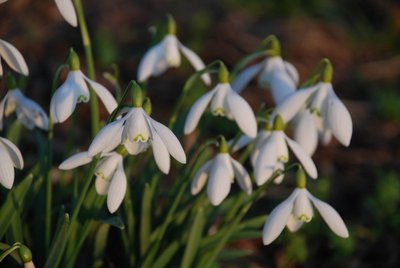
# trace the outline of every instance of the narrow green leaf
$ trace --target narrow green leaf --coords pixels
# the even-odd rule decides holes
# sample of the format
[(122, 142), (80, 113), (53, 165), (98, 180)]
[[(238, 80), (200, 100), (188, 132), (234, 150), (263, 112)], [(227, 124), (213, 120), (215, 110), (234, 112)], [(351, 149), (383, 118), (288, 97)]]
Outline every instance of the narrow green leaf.
[(196, 255), (199, 245), (200, 240), (202, 236), (203, 229), (205, 224), (204, 211), (202, 207), (200, 207), (197, 211), (188, 239), (185, 250), (183, 258), (181, 264), (181, 268), (191, 267), (191, 264), (193, 260)]
[(146, 183), (144, 189), (143, 198), (142, 202), (141, 217), (140, 222), (141, 220), (140, 231), (140, 252), (143, 257), (148, 248), (150, 243), (151, 223), (151, 189), (148, 183)]
[(220, 260), (235, 260), (241, 258), (246, 257), (254, 253), (253, 252), (253, 251), (246, 249), (225, 249), (223, 250), (222, 250), (218, 258)]
[[(18, 250), (12, 250), (12, 252), (7, 255), (10, 256), (20, 265), (24, 264), (23, 263), (20, 256), (18, 252)], [(0, 243), (0, 250), (3, 251), (1, 254), (2, 255), (8, 250), (11, 249), (12, 246), (9, 245), (4, 243)], [(0, 264), (2, 261), (2, 257), (1, 255), (0, 258)]]
[(32, 183), (33, 179), (33, 175), (29, 174), (23, 181), (12, 189), (8, 194), (4, 204), (0, 209), (0, 239), (3, 237), (12, 221), (10, 221), (21, 206), (28, 191)]
[(67, 235), (70, 224), (69, 214), (65, 212), (64, 217), (64, 219), (56, 234), (54, 239), (50, 246), (51, 250), (48, 257), (44, 267), (47, 268), (57, 268), (60, 262), (68, 239)]
[(93, 261), (94, 259), (93, 267), (95, 268), (104, 266), (103, 256), (107, 245), (107, 240), (110, 227), (110, 224), (101, 224), (97, 231), (94, 242), (93, 249)]
[(171, 260), (177, 252), (180, 246), (180, 243), (177, 241), (173, 241), (161, 254), (154, 263), (153, 267), (161, 268), (166, 267)]
[(118, 216), (113, 216), (105, 219), (101, 219), (101, 223), (102, 222), (109, 225), (113, 226), (122, 230), (125, 229), (125, 225), (122, 219)]

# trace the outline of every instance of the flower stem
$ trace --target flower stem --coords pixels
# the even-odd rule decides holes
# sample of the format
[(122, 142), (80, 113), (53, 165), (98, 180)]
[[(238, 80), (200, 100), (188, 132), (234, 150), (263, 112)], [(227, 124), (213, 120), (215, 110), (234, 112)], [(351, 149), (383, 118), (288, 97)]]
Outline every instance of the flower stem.
[(46, 188), (45, 207), (45, 255), (47, 255), (49, 251), (50, 242), (51, 238), (51, 227), (52, 229), (51, 219), (52, 205), (51, 207), (52, 199), (52, 188), (51, 171), (53, 155), (53, 138), (54, 134), (53, 127), (53, 123), (51, 115), (49, 116), (48, 133), (48, 142), (46, 167), (47, 171), (45, 175)]
[[(95, 71), (91, 41), (86, 22), (84, 14), (83, 6), (81, 0), (74, 0), (76, 10), (79, 23), (84, 50), (86, 60), (87, 70), (88, 77), (93, 80), (95, 80)], [(90, 98), (91, 120), (92, 136), (95, 136), (99, 129), (99, 113), (98, 100), (96, 95), (92, 89), (90, 89)]]

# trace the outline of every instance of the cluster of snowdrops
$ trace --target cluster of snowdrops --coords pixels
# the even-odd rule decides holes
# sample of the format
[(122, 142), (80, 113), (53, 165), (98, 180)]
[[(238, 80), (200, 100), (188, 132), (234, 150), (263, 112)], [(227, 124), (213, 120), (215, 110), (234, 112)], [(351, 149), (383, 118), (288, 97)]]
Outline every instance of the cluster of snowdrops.
[[(79, 102), (88, 102), (92, 97), (100, 99), (110, 115), (106, 125), (99, 130), (87, 150), (73, 155), (59, 165), (60, 170), (70, 170), (96, 161), (94, 186), (98, 194), (107, 197), (107, 207), (110, 213), (115, 213), (123, 202), (129, 181), (124, 170), (124, 158), (151, 150), (157, 167), (165, 174), (169, 173), (171, 165), (170, 156), (182, 164), (186, 164), (186, 154), (179, 140), (170, 128), (151, 117), (151, 102), (145, 95), (140, 85), (151, 78), (161, 75), (170, 67), (180, 67), (182, 55), (188, 60), (196, 71), (198, 79), (211, 89), (193, 103), (185, 119), (184, 134), (190, 134), (195, 131), (203, 115), (207, 110), (219, 120), (233, 120), (242, 134), (227, 141), (222, 133), (217, 138), (218, 153), (202, 165), (191, 179), (191, 194), (197, 195), (206, 187), (207, 198), (212, 205), (218, 206), (226, 199), (234, 182), (247, 194), (252, 194), (254, 181), (258, 187), (272, 181), (279, 185), (284, 178), (289, 161), (289, 150), (297, 160), (296, 187), (291, 195), (273, 210), (267, 218), (262, 233), (264, 245), (272, 243), (286, 227), (293, 232), (312, 219), (314, 206), (333, 232), (341, 237), (348, 237), (348, 231), (342, 219), (334, 208), (312, 195), (306, 188), (307, 177), (317, 179), (318, 173), (312, 157), (319, 143), (328, 144), (334, 136), (344, 147), (349, 145), (352, 134), (352, 122), (349, 112), (334, 92), (331, 82), (333, 71), (330, 61), (326, 59), (321, 60), (305, 84), (299, 87), (299, 76), (295, 67), (282, 59), (279, 42), (273, 35), (266, 38), (257, 50), (243, 61), (235, 75), (231, 75), (222, 61), (215, 61), (212, 67), (206, 66), (198, 55), (179, 41), (176, 35), (176, 24), (170, 15), (167, 20), (163, 39), (146, 52), (139, 63), (137, 78), (138, 83), (132, 81), (126, 90), (131, 93), (132, 105), (126, 105), (117, 100), (107, 88), (87, 76), (81, 71), (79, 57), (73, 50), (69, 51), (67, 62), (68, 74), (66, 79), (56, 90), (51, 99), (49, 116), (36, 102), (26, 97), (19, 88), (13, 75), (7, 74), (7, 92), (0, 104), (0, 127), (3, 128), (3, 119), (15, 111), (17, 119), (28, 129), (38, 128), (46, 130), (69, 119)], [(24, 165), (23, 155), (12, 142), (0, 137), (0, 184), (10, 190), (14, 184), (14, 168), (22, 169)], [(276, 106), (256, 116), (248, 103), (240, 94), (254, 78), (261, 88), (269, 89)], [(29, 76), (28, 67), (22, 55), (12, 44), (0, 39), (0, 75), (3, 76), (3, 65), (24, 76)], [(73, 26), (77, 26), (78, 22), (74, 6), (71, 1), (55, 0), (56, 4), (64, 18)], [(255, 173), (251, 177), (241, 161), (236, 160), (232, 154), (250, 147), (249, 164)], [(293, 139), (284, 134), (287, 126), (293, 129)]]

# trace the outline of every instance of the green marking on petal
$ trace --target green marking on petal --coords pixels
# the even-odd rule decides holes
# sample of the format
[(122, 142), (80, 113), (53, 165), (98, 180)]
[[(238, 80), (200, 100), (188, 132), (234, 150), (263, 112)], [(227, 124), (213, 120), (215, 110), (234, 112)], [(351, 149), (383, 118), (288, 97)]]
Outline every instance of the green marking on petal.
[(298, 220), (301, 221), (306, 222), (310, 222), (311, 221), (311, 217), (306, 216), (308, 215), (303, 214), (299, 216), (298, 215)]
[(213, 115), (218, 116), (226, 116), (225, 110), (221, 107), (217, 108), (213, 110)]
[(137, 136), (133, 138), (134, 143), (135, 142), (140, 142), (138, 141), (145, 142), (146, 140), (146, 139), (142, 134), (138, 134)]

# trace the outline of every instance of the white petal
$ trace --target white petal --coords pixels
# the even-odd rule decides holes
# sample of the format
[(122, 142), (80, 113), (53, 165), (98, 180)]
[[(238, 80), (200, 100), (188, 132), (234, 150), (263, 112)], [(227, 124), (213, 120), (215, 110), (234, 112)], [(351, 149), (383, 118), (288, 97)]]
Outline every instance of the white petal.
[(249, 175), (245, 168), (237, 161), (235, 159), (231, 158), (232, 162), (232, 164), (236, 180), (238, 183), (241, 189), (247, 193), (247, 194), (251, 194), (252, 192), (252, 183)]
[(297, 144), (297, 143), (286, 136), (285, 137), (285, 138), (290, 148), (294, 154), (300, 162), (304, 169), (311, 178), (315, 179), (318, 177), (318, 173), (315, 165), (313, 161), (310, 157), (304, 150), (301, 146)]
[(17, 116), (20, 120), (22, 122), (21, 120), (26, 120), (25, 125), (27, 124), (32, 127), (31, 129), (35, 126), (42, 129), (47, 130), (48, 128), (48, 118), (46, 113), (45, 112), (37, 103), (26, 97), (17, 89), (13, 92), (16, 92), (19, 97), (18, 101), (19, 105), (17, 108)]
[(284, 62), (284, 66), (287, 73), (290, 77), (295, 85), (298, 85), (299, 81), (299, 74), (295, 66), (289, 62), (285, 61)]
[(61, 123), (68, 119), (71, 115), (75, 109), (77, 101), (77, 97), (74, 90), (72, 89), (70, 84), (66, 81), (61, 87), (57, 89), (53, 96), (51, 100), (50, 107), (50, 112), (52, 119), (54, 123)]
[(312, 88), (304, 89), (300, 89), (292, 94), (286, 98), (284, 102), (280, 103), (275, 110), (274, 114), (279, 114), (282, 118), (285, 123), (289, 122), (298, 112), (301, 108), (303, 108), (306, 103), (307, 99), (317, 90), (317, 87), (310, 87)]
[(260, 150), (263, 146), (267, 140), (271, 133), (271, 131), (261, 130), (258, 133), (256, 138), (254, 144), (250, 157), (250, 160), (253, 167), (255, 166), (255, 164), (260, 152)]
[(89, 84), (103, 103), (110, 114), (116, 109), (118, 105), (115, 99), (109, 91), (109, 90), (100, 84), (88, 78), (82, 74), (84, 78)]
[(114, 174), (116, 170), (122, 163), (123, 159), (121, 155), (117, 153), (113, 152), (113, 153), (108, 154), (100, 160), (95, 169), (95, 172), (96, 176), (101, 176), (104, 180), (108, 179)]
[[(251, 138), (245, 135), (241, 135), (234, 145), (231, 151), (234, 152), (235, 152), (241, 149), (246, 146), (254, 140), (254, 139)], [(235, 140), (230, 140), (228, 143), (229, 146), (231, 147), (234, 141)]]
[(289, 231), (294, 232), (295, 232), (305, 223), (302, 221), (300, 221), (296, 219), (293, 215), (294, 214), (291, 214), (288, 220), (287, 225), (286, 225), (289, 230)]
[(172, 157), (173, 157), (178, 161), (181, 163), (185, 164), (186, 162), (186, 156), (184, 151), (179, 141), (172, 131), (168, 128), (162, 124), (148, 117), (151, 123), (155, 130), (159, 135)]
[(276, 135), (274, 132), (267, 140), (263, 147), (261, 149), (258, 157), (255, 163), (254, 172), (256, 183), (259, 186), (267, 182), (271, 177), (275, 169), (277, 161), (277, 152)]
[(108, 124), (105, 126), (98, 132), (93, 141), (89, 147), (88, 152), (89, 156), (93, 156), (101, 152), (105, 151), (105, 149), (109, 147), (110, 143), (111, 143), (115, 144), (115, 140), (119, 141), (120, 144), (121, 140), (121, 130), (123, 126), (124, 120), (120, 119)]
[(143, 142), (147, 142), (150, 136), (150, 132), (149, 125), (146, 119), (147, 115), (145, 115), (145, 113), (142, 108), (132, 108), (131, 113), (130, 111), (128, 115), (126, 115), (126, 121), (122, 136), (124, 140), (128, 139), (133, 142), (137, 142), (139, 141)]
[(91, 162), (92, 161), (92, 157), (89, 156), (87, 151), (83, 152), (81, 152), (73, 155), (65, 160), (60, 164), (58, 168), (62, 170), (67, 170), (75, 168), (79, 166), (85, 165)]
[[(285, 175), (286, 174), (282, 172), (283, 173), (279, 174), (273, 181), (275, 185), (276, 184), (279, 185), (283, 180)], [(284, 168), (284, 164), (283, 163), (278, 161), (275, 166), (275, 170), (273, 171), (282, 170), (283, 172)]]
[(26, 63), (23, 57), (19, 51), (12, 45), (9, 43), (5, 41), (0, 39), (0, 57), (15, 71), (24, 75), (24, 76), (28, 76), (29, 75), (29, 71)]
[(133, 142), (129, 140), (125, 140), (124, 145), (129, 154), (134, 155), (136, 155), (146, 150), (148, 150), (147, 149), (149, 145), (147, 142)]
[(163, 173), (167, 174), (169, 173), (170, 165), (170, 156), (168, 151), (167, 148), (158, 134), (154, 131), (152, 131), (152, 137), (151, 144), (153, 151), (155, 161), (157, 165)]
[(184, 130), (184, 134), (188, 134), (192, 132), (196, 127), (201, 117), (201, 116), (207, 107), (211, 100), (216, 90), (212, 90), (201, 97), (194, 103), (189, 112), (185, 122)]
[[(4, 138), (1, 138), (0, 136), (0, 140), (2, 144), (6, 150), (12, 160), (13, 166), (19, 169), (23, 169), (24, 163), (23, 158), (19, 149), (10, 141)], [(1, 160), (0, 163), (2, 163)]]
[(161, 44), (157, 44), (148, 50), (141, 60), (138, 69), (138, 81), (141, 82), (146, 81), (153, 73), (156, 65), (159, 60), (162, 51), (162, 47)]
[(285, 72), (275, 72), (271, 79), (271, 92), (274, 100), (277, 105), (281, 104), (282, 102), (296, 90), (296, 86), (289, 75)]
[(0, 4), (4, 3), (8, 0), (0, 0)]
[(352, 120), (350, 114), (347, 109), (344, 105), (332, 91), (329, 98), (328, 118), (328, 122), (333, 135), (337, 138), (339, 142), (345, 146), (349, 146), (352, 135), (353, 128), (352, 124)]
[(193, 195), (197, 195), (203, 188), (207, 180), (208, 176), (209, 170), (214, 160), (214, 159), (207, 161), (203, 166), (202, 165), (198, 171), (197, 171), (191, 184), (191, 194)]
[[(0, 103), (0, 130), (2, 130), (3, 126), (3, 118), (5, 115), (6, 102), (8, 102), (9, 96), (8, 92)], [(1, 73), (0, 75), (1, 77)]]
[(300, 221), (307, 222), (311, 221), (311, 220), (313, 216), (313, 211), (308, 195), (308, 191), (305, 189), (298, 189), (299, 193), (294, 202), (293, 212), (292, 213), (295, 218)]
[(295, 127), (294, 132), (294, 140), (306, 151), (308, 155), (312, 156), (317, 148), (318, 142), (318, 130), (317, 130), (314, 118), (315, 115), (311, 114), (308, 109), (301, 113), (300, 118)]
[(95, 187), (97, 194), (102, 195), (102, 196), (107, 195), (109, 189), (110, 183), (110, 179), (106, 178), (105, 178), (102, 176), (97, 176), (95, 180)]
[[(179, 42), (179, 46), (184, 56), (185, 56), (195, 69), (197, 71), (201, 70), (205, 68), (205, 64), (204, 63), (198, 55), (190, 49), (185, 46)], [(203, 73), (201, 77), (206, 85), (210, 85), (211, 83), (211, 78), (209, 74), (210, 73)]]
[(288, 148), (285, 139), (285, 135), (283, 131), (273, 131), (273, 132), (275, 135), (275, 140), (277, 153), (278, 161), (284, 163), (288, 162), (289, 158)]
[(175, 35), (166, 35), (162, 41), (163, 49), (163, 56), (169, 66), (173, 67), (177, 67), (180, 66), (181, 61), (181, 57), (179, 51), (178, 45), (179, 41), (177, 39)]
[(227, 95), (227, 100), (230, 112), (233, 116), (238, 125), (242, 132), (251, 138), (255, 138), (257, 134), (257, 124), (255, 116), (249, 104), (240, 96), (237, 93), (230, 89)]
[(126, 174), (125, 176), (124, 170), (122, 166), (120, 166), (116, 171), (110, 183), (109, 190), (108, 188), (107, 202), (107, 206), (110, 213), (113, 213), (118, 209), (122, 202), (126, 193), (127, 183)]
[(349, 234), (346, 226), (342, 219), (336, 210), (328, 204), (316, 198), (310, 194), (309, 193), (309, 197), (327, 224), (334, 233), (341, 237), (346, 238), (350, 235)]
[(209, 200), (212, 205), (217, 206), (226, 198), (230, 191), (231, 185), (232, 182), (227, 169), (223, 163), (223, 159), (217, 156), (215, 162), (211, 168), (209, 175), (209, 179), (207, 187), (207, 195)]
[(274, 241), (279, 235), (283, 230), (288, 221), (292, 211), (293, 206), (293, 202), (296, 197), (298, 193), (297, 188), (285, 201), (280, 204), (272, 211), (268, 217), (266, 222), (263, 228), (263, 244), (268, 245)]
[(63, 17), (71, 26), (76, 27), (78, 24), (77, 17), (74, 6), (72, 0), (55, 0), (55, 2), (60, 12)]
[(0, 59), (0, 77), (4, 76), (3, 75), (3, 69), (1, 61), (1, 56)]
[(263, 67), (264, 63), (263, 62), (251, 66), (245, 69), (239, 73), (232, 85), (233, 90), (239, 93), (241, 92), (261, 69)]
[(10, 189), (11, 189), (14, 181), (14, 170), (13, 163), (7, 151), (0, 147), (0, 164), (1, 162), (0, 169), (0, 184), (2, 184), (5, 188)]

